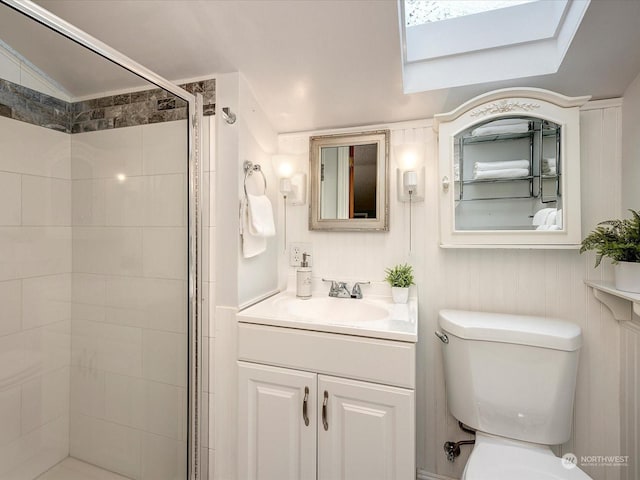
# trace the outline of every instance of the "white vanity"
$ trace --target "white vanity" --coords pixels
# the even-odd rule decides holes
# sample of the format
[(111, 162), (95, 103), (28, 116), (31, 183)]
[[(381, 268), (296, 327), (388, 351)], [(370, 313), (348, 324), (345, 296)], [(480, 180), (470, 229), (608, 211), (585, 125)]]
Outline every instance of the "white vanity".
[(238, 313), (239, 424), (238, 478), (245, 480), (376, 480), (415, 480), (415, 383), (417, 324), (417, 302), (414, 298), (404, 305), (393, 304), (388, 296), (367, 295), (362, 300), (331, 298), (319, 293), (309, 300), (296, 299), (294, 292), (285, 291)]

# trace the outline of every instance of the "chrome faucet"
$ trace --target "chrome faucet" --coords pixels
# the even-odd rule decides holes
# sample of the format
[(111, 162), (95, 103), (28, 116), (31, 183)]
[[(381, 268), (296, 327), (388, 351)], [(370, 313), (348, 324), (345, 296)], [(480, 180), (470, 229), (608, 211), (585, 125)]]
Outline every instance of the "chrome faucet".
[(355, 283), (351, 292), (349, 290), (346, 282), (341, 282), (333, 280), (323, 278), (322, 280), (326, 282), (331, 282), (329, 293), (329, 297), (342, 298), (348, 298), (361, 299), (363, 298), (362, 293), (360, 286), (361, 285), (369, 284), (371, 282), (357, 282)]
[(323, 279), (322, 280), (326, 282), (331, 282), (329, 293), (329, 297), (342, 298), (350, 298), (351, 295), (347, 287), (346, 282), (338, 282), (334, 280)]
[(351, 297), (352, 298), (358, 299), (362, 299), (363, 297), (360, 285), (367, 285), (371, 283), (368, 281), (366, 282), (355, 282), (355, 283), (352, 290)]

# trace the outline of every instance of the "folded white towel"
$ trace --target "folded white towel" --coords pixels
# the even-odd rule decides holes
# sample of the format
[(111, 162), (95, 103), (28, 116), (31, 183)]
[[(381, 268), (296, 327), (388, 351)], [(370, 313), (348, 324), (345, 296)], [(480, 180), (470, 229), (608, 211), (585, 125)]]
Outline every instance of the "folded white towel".
[(550, 212), (545, 221), (545, 225), (550, 225), (548, 226), (556, 225), (557, 212), (558, 211), (554, 209), (552, 212)]
[(537, 226), (546, 224), (547, 217), (548, 217), (550, 213), (556, 211), (556, 209), (552, 208), (542, 208), (541, 210), (537, 211), (534, 215), (532, 222), (532, 225)]
[(557, 225), (541, 225), (537, 227), (536, 230), (553, 230), (553, 231), (557, 230), (561, 230), (561, 227)]
[(529, 175), (529, 170), (527, 169), (513, 168), (515, 169), (510, 169), (490, 170), (484, 171), (482, 170), (474, 172), (474, 179), (491, 179), (510, 178), (514, 178), (525, 177)]
[(557, 166), (556, 159), (554, 158), (548, 158), (546, 159), (542, 159), (542, 173), (546, 175), (554, 175), (556, 174)]
[(245, 198), (241, 201), (240, 214), (240, 232), (242, 240), (242, 251), (244, 259), (256, 256), (266, 251), (267, 244), (267, 240), (265, 236), (255, 236), (250, 233), (248, 200)]
[(508, 161), (482, 162), (474, 162), (474, 171), (480, 171), (497, 170), (519, 168), (528, 169), (530, 164), (529, 160), (512, 160)]
[(503, 120), (498, 120), (484, 125), (475, 129), (471, 132), (471, 136), (492, 135), (511, 133), (526, 133), (529, 129), (529, 122), (518, 119), (507, 119)]
[(558, 226), (562, 229), (563, 227), (563, 211), (562, 209), (558, 209), (557, 211), (555, 223)]
[(257, 195), (247, 194), (248, 204), (249, 230), (252, 235), (266, 237), (274, 236), (276, 232), (272, 207), (271, 203), (266, 195)]

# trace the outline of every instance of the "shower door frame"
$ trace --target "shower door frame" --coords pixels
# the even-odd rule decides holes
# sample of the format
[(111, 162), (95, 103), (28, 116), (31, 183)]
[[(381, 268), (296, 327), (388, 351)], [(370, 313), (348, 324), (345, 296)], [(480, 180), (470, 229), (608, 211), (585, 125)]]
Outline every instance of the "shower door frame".
[(77, 43), (130, 72), (186, 101), (188, 105), (188, 293), (188, 414), (189, 420), (187, 446), (188, 451), (187, 480), (205, 480), (209, 476), (201, 471), (201, 420), (202, 392), (202, 349), (204, 344), (202, 336), (202, 239), (202, 190), (203, 166), (201, 161), (202, 155), (202, 98), (200, 94), (194, 95), (172, 83), (101, 41), (81, 30), (45, 9), (29, 0), (0, 0), (4, 4)]

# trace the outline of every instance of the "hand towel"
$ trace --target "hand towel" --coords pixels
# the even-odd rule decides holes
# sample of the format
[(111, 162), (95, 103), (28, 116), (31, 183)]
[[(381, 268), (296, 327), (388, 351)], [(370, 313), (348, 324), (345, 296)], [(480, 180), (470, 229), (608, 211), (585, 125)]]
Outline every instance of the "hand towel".
[(492, 170), (484, 171), (482, 170), (474, 172), (474, 179), (493, 179), (510, 178), (514, 178), (527, 177), (529, 174), (529, 169), (524, 169), (517, 168), (513, 169), (508, 169)]
[(541, 225), (545, 225), (546, 223), (547, 218), (551, 212), (553, 212), (557, 209), (551, 208), (542, 208), (541, 210), (537, 211), (534, 215), (532, 222), (532, 225), (537, 226)]
[(240, 212), (240, 232), (242, 240), (242, 251), (244, 259), (256, 256), (266, 251), (267, 243), (266, 237), (262, 236), (255, 236), (250, 233), (248, 200), (245, 198), (241, 201)]
[(497, 170), (519, 168), (523, 168), (528, 170), (530, 164), (529, 160), (512, 160), (508, 161), (482, 162), (474, 162), (474, 171), (478, 171)]
[(249, 231), (253, 236), (266, 237), (274, 236), (276, 232), (272, 207), (271, 203), (266, 195), (257, 195), (247, 194), (248, 204)]
[(557, 225), (540, 225), (535, 229), (538, 230), (554, 230), (552, 231), (562, 230), (560, 229), (562, 228)]

